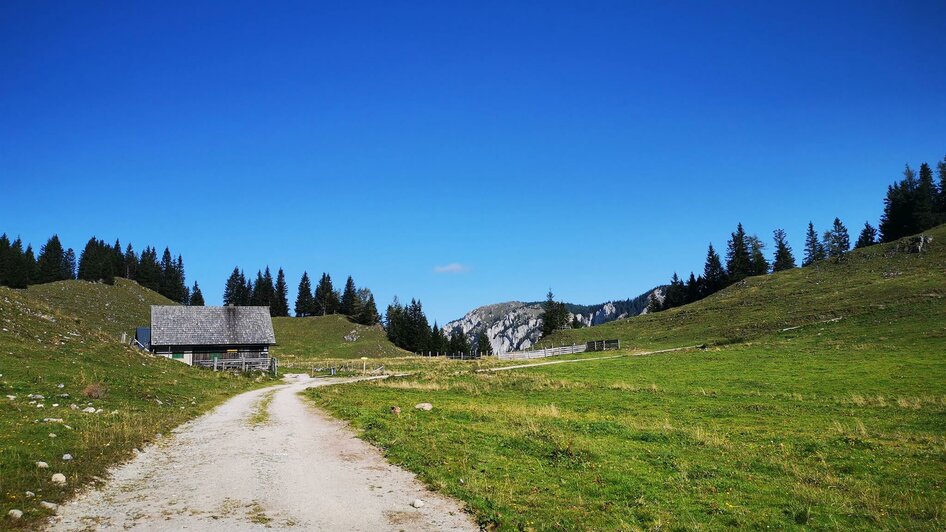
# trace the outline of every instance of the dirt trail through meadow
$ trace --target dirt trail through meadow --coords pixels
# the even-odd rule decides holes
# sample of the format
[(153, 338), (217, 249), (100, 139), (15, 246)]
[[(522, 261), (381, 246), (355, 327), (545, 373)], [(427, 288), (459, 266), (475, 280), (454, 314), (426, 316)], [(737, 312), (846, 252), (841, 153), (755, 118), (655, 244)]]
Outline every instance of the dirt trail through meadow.
[[(356, 530), (478, 530), (458, 502), (428, 491), (412, 474), (386, 462), (378, 450), (356, 438), (346, 426), (306, 404), (297, 393), (308, 387), (333, 384), (341, 381), (300, 377), (291, 384), (245, 393), (234, 398), (209, 413), (183, 425), (127, 463), (113, 469), (105, 486), (85, 492), (60, 508), (48, 527), (53, 530), (119, 529), (162, 530), (245, 530), (249, 529)], [(268, 420), (254, 424), (254, 415), (268, 403)], [(412, 506), (416, 498), (425, 502), (419, 509)]]

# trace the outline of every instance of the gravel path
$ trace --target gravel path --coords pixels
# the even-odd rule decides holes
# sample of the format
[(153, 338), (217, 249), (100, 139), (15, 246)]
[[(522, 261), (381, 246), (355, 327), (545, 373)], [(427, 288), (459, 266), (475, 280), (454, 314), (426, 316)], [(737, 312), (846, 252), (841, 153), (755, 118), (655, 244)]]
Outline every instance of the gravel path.
[[(338, 530), (478, 530), (457, 502), (426, 490), (412, 474), (386, 462), (378, 450), (356, 438), (346, 426), (306, 404), (297, 394), (305, 388), (342, 382), (298, 377), (294, 383), (241, 394), (211, 412), (174, 430), (173, 435), (146, 449), (133, 460), (113, 469), (104, 487), (87, 491), (63, 506), (49, 524), (51, 530), (118, 529), (163, 530), (236, 530), (261, 529)], [(261, 423), (255, 414), (268, 403), (269, 417)], [(416, 498), (425, 502), (421, 508), (411, 506)]]

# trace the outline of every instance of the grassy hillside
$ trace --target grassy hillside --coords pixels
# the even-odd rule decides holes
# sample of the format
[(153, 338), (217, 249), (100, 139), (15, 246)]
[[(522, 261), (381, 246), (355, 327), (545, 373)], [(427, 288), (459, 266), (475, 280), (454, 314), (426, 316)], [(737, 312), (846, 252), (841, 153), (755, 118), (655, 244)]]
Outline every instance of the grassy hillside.
[[(195, 369), (173, 361), (148, 356), (118, 343), (115, 334), (139, 323), (147, 315), (148, 303), (167, 301), (129, 282), (109, 286), (73, 281), (19, 290), (0, 288), (0, 529), (9, 526), (32, 528), (49, 512), (39, 506), (41, 501), (60, 503), (112, 464), (132, 456), (132, 450), (239, 391), (258, 385), (251, 379)], [(24, 511), (23, 519), (13, 522), (5, 516), (11, 508)], [(68, 479), (64, 487), (52, 483), (51, 476), (60, 472)], [(35, 465), (41, 460), (50, 466), (42, 470)], [(82, 412), (93, 407), (97, 413)], [(62, 460), (67, 453), (74, 459)]]
[(272, 350), (272, 355), (278, 357), (282, 366), (306, 364), (313, 361), (347, 359), (400, 357), (409, 356), (409, 353), (394, 346), (387, 338), (381, 327), (369, 327), (354, 323), (340, 315), (331, 315), (302, 318), (274, 318), (273, 322), (277, 345)]
[(101, 330), (116, 338), (123, 332), (133, 335), (136, 326), (148, 326), (150, 322), (150, 305), (169, 305), (174, 303), (160, 294), (142, 287), (135, 282), (116, 277), (114, 285), (81, 281), (65, 281), (31, 286), (26, 291), (30, 299), (41, 302), (66, 314), (78, 317), (81, 323)]
[[(646, 348), (712, 342), (710, 349), (488, 373), (435, 370), (386, 381), (310, 390), (311, 399), (334, 414), (348, 420), (393, 461), (411, 469), (434, 488), (464, 500), (483, 525), (501, 529), (776, 528), (811, 527), (821, 529), (943, 529), (946, 525), (946, 426), (946, 230), (938, 228), (930, 251), (922, 255), (899, 253), (895, 244), (852, 253), (845, 261), (748, 281), (697, 304), (654, 315), (572, 332), (556, 341), (617, 336), (636, 347)], [(413, 404), (424, 401), (435, 405), (432, 412), (415, 411)], [(392, 404), (403, 407), (401, 417), (388, 413)]]
[(824, 261), (808, 267), (747, 279), (699, 302), (655, 314), (620, 320), (594, 327), (556, 332), (545, 344), (569, 343), (600, 339), (621, 338), (623, 347), (670, 347), (703, 343), (716, 344), (738, 343), (777, 333), (786, 328), (816, 326), (821, 322), (838, 318), (843, 320), (874, 315), (883, 320), (906, 314), (912, 320), (930, 318), (942, 308), (942, 301), (946, 294), (946, 225), (924, 232), (935, 239), (925, 253), (907, 253), (903, 242), (852, 251), (839, 262)]

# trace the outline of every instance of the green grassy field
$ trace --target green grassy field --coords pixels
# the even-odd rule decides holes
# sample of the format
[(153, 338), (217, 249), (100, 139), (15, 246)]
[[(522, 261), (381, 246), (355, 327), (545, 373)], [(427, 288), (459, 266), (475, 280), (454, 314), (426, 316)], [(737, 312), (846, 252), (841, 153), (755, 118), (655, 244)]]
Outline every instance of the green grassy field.
[[(854, 252), (842, 261), (751, 280), (690, 306), (563, 334), (550, 342), (620, 337), (626, 347), (642, 349), (709, 343), (710, 349), (486, 373), (439, 368), (385, 381), (316, 389), (307, 392), (315, 403), (351, 423), (362, 436), (436, 489), (462, 499), (485, 527), (504, 529), (713, 529), (723, 527), (764, 528), (943, 529), (946, 524), (946, 228), (933, 229), (934, 243), (926, 254), (900, 253), (893, 244)], [(411, 407), (421, 401), (434, 403), (434, 411), (424, 413)], [(398, 418), (388, 412), (393, 404), (403, 408)]]
[(305, 368), (314, 364), (324, 364), (332, 362), (348, 361), (365, 357), (376, 359), (408, 357), (412, 354), (394, 346), (387, 338), (383, 329), (379, 327), (370, 327), (358, 324), (341, 315), (330, 315), (304, 318), (278, 317), (273, 319), (273, 323), (277, 344), (271, 351), (273, 356), (278, 358), (282, 368)]
[[(136, 284), (119, 281), (113, 286), (71, 281), (16, 290), (0, 288), (0, 511), (0, 528), (12, 527), (33, 528), (50, 512), (40, 507), (40, 501), (60, 503), (105, 471), (108, 466), (132, 456), (132, 451), (238, 392), (266, 383), (260, 380), (200, 370), (167, 359), (150, 357), (118, 343), (116, 335), (148, 321), (148, 305), (168, 301)], [(12, 509), (24, 511), (23, 519), (13, 522), (5, 515)], [(52, 483), (51, 476), (60, 472), (68, 479), (64, 487)], [(47, 470), (35, 466), (40, 461), (48, 463)], [(82, 412), (93, 407), (97, 413)], [(67, 453), (74, 459), (62, 460)]]

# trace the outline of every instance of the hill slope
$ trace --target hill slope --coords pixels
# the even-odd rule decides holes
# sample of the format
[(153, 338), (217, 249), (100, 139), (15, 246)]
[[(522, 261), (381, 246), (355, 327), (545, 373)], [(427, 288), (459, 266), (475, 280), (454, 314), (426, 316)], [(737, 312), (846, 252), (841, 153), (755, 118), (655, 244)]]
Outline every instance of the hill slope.
[[(239, 391), (255, 386), (251, 379), (196, 369), (167, 359), (153, 357), (120, 344), (115, 335), (141, 322), (151, 302), (162, 302), (160, 296), (128, 282), (112, 286), (71, 281), (19, 290), (0, 288), (0, 492), (1, 523), (31, 528), (50, 511), (40, 507), (40, 501), (61, 502), (113, 463), (126, 458), (136, 448)], [(5, 517), (11, 508), (24, 511), (24, 518), (14, 523)], [(62, 487), (50, 482), (53, 473), (64, 473), (68, 482)], [(49, 469), (37, 469), (36, 461), (48, 462)], [(72, 455), (72, 460), (61, 459), (67, 453)], [(82, 412), (91, 407), (96, 413)], [(27, 498), (25, 491), (37, 494)]]
[(618, 338), (628, 347), (670, 347), (705, 343), (717, 345), (742, 342), (777, 333), (784, 329), (811, 326), (834, 319), (846, 320), (859, 319), (869, 321), (875, 314), (881, 321), (904, 315), (914, 319), (926, 317), (932, 319), (943, 310), (946, 293), (946, 225), (924, 232), (934, 240), (920, 253), (910, 252), (912, 237), (893, 243), (854, 250), (838, 261), (823, 261), (808, 267), (747, 279), (703, 300), (667, 311), (620, 320), (584, 329), (559, 331), (542, 343), (554, 344)]
[(378, 326), (371, 327), (358, 324), (341, 315), (330, 315), (300, 318), (284, 317), (273, 318), (273, 323), (277, 344), (272, 350), (272, 354), (279, 359), (282, 367), (318, 360), (335, 359), (358, 359), (362, 357), (378, 358), (410, 356), (409, 353), (394, 346), (387, 338), (383, 329)]
[(30, 286), (25, 292), (33, 300), (41, 302), (64, 313), (78, 317), (82, 323), (101, 330), (115, 338), (120, 337), (122, 332), (133, 334), (136, 326), (147, 326), (150, 322), (150, 305), (171, 305), (175, 303), (155, 292), (126, 279), (116, 278), (114, 285), (75, 280), (50, 283)]
[[(935, 239), (924, 254), (906, 253), (903, 242), (852, 252), (845, 260), (747, 281), (694, 305), (557, 335), (551, 341), (620, 337), (634, 349), (713, 342), (709, 349), (650, 356), (637, 356), (491, 372), (429, 371), (385, 381), (311, 390), (307, 393), (318, 404), (362, 430), (363, 437), (383, 448), (391, 460), (413, 471), (433, 487), (466, 501), (484, 527), (500, 529), (654, 529), (787, 528), (943, 530), (946, 504), (946, 382), (946, 227), (927, 232)], [(432, 403), (430, 413), (404, 407), (421, 402)], [(387, 413), (392, 404), (404, 408), (399, 418)]]

